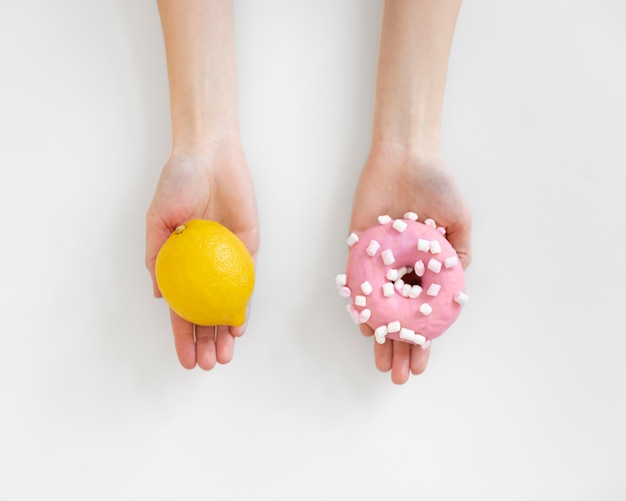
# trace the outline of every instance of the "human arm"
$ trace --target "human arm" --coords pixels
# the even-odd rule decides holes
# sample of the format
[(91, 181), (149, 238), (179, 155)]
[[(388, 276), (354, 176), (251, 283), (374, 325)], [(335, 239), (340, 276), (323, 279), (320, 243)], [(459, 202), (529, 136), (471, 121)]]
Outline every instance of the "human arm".
[[(245, 243), (254, 258), (257, 254), (259, 243), (258, 217), (252, 181), (240, 142), (233, 4), (231, 0), (159, 0), (158, 5), (166, 51), (172, 127), (172, 148), (170, 156), (163, 169), (151, 204), (146, 215), (146, 264), (151, 275), (155, 297), (161, 297), (154, 274), (156, 255), (173, 229), (193, 218), (216, 220), (229, 228)], [(232, 357), (235, 338), (243, 334), (243, 329), (226, 326), (194, 326), (171, 311), (171, 321), (178, 358), (184, 367), (210, 369), (217, 363), (227, 363)]]
[[(441, 158), (440, 149), (440, 130), (445, 84), (450, 50), (461, 0), (387, 0), (384, 4), (378, 57), (371, 150), (357, 185), (353, 206), (350, 231), (360, 233), (376, 223), (377, 215), (388, 214), (393, 217), (400, 217), (408, 210), (419, 214), (421, 220), (432, 218), (447, 230), (447, 237), (455, 248), (464, 267), (469, 265), (471, 258), (471, 215), (449, 170)], [(383, 344), (374, 343), (376, 364), (381, 371), (391, 371), (392, 380), (399, 384), (406, 382), (410, 373), (419, 374), (425, 370), (430, 352), (403, 342), (388, 341)], [(374, 331), (366, 324), (361, 324), (362, 333), (370, 337)]]

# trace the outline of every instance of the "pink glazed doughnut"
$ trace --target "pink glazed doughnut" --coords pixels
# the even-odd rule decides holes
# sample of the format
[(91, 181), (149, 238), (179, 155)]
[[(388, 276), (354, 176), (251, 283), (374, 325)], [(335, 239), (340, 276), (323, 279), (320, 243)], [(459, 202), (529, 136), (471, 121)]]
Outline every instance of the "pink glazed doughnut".
[(368, 229), (360, 235), (353, 233), (346, 240), (350, 248), (346, 273), (337, 275), (336, 284), (341, 295), (351, 299), (347, 308), (356, 324), (366, 323), (373, 329), (376, 341), (381, 344), (390, 339), (420, 345), (425, 350), (432, 340), (444, 333), (456, 320), (468, 299), (465, 290), (464, 272), (455, 250), (445, 237), (445, 229), (437, 226), (431, 218), (419, 223), (415, 213), (407, 212), (402, 219), (393, 219), (388, 216), (379, 216), (379, 224)]

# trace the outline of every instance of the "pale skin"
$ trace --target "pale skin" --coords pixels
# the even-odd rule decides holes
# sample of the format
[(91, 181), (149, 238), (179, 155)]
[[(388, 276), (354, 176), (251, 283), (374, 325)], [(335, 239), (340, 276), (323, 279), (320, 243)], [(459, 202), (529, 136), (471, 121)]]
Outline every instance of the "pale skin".
[[(235, 59), (233, 6), (231, 0), (158, 0), (167, 58), (173, 138), (171, 155), (162, 172), (154, 197), (147, 214), (146, 263), (153, 280), (155, 297), (161, 297), (153, 272), (157, 253), (173, 229), (192, 218), (212, 219), (222, 223), (237, 234), (255, 257), (259, 247), (259, 229), (254, 190), (240, 140)], [(387, 0), (384, 5), (377, 74), (375, 107), (371, 151), (360, 176), (354, 199), (350, 230), (359, 233), (375, 223), (378, 215), (386, 214), (397, 218), (409, 210), (417, 212), (421, 219), (431, 217), (447, 230), (447, 236), (456, 249), (465, 268), (470, 262), (471, 215), (440, 154), (439, 137), (447, 64), (460, 0)], [(244, 328), (224, 326), (201, 327), (192, 325), (171, 312), (171, 321), (178, 358), (183, 367), (209, 370), (232, 359), (235, 339), (243, 334)], [(383, 346), (374, 342), (376, 367), (383, 372), (390, 371), (393, 383), (404, 384), (411, 373), (420, 374), (425, 370), (430, 352), (401, 342), (387, 341)], [(363, 335), (372, 336), (372, 329), (362, 324)]]
[[(360, 233), (377, 222), (377, 216), (385, 214), (399, 218), (407, 211), (415, 211), (422, 221), (430, 217), (447, 230), (446, 236), (455, 248), (464, 267), (471, 263), (471, 214), (450, 172), (441, 157), (439, 140), (444, 91), (449, 55), (461, 0), (387, 0), (384, 4), (377, 71), (372, 143), (369, 156), (360, 176), (353, 203), (350, 232)], [(373, 341), (376, 367), (383, 372), (391, 371), (391, 380), (397, 384), (404, 384), (410, 376), (423, 373), (426, 368), (431, 349), (426, 349), (403, 342), (387, 340), (383, 345)], [(365, 323), (360, 325), (361, 332), (367, 336), (373, 336), (373, 329)]]
[[(152, 277), (154, 297), (161, 297), (155, 278), (155, 259), (162, 245), (176, 227), (192, 219), (207, 219), (219, 222), (235, 233), (244, 242), (254, 259), (258, 253), (259, 235), (257, 208), (252, 180), (240, 141), (233, 8), (232, 1), (218, 0), (159, 0), (158, 4), (166, 50), (172, 123), (172, 148), (170, 156), (162, 171), (153, 199), (146, 216), (146, 264)], [(191, 369), (197, 366), (209, 371), (219, 364), (226, 364), (232, 360), (235, 339), (244, 334), (244, 327), (221, 326), (198, 326), (186, 321), (170, 310), (171, 325), (178, 359), (183, 367)]]

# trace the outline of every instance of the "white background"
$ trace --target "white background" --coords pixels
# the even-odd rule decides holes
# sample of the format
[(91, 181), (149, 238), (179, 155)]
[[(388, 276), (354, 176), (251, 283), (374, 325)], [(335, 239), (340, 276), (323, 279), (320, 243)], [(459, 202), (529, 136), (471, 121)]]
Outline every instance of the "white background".
[(0, 461), (0, 499), (133, 500), (377, 500), (384, 499), (465, 500), (626, 500), (626, 331), (625, 196), (626, 80), (626, 3), (617, 1), (467, 1), (461, 9), (450, 61), (443, 128), (443, 151), (474, 212), (474, 262), (466, 273), (471, 302), (452, 329), (435, 342), (427, 373), (399, 387), (374, 368), (372, 342), (359, 335), (334, 287), (334, 275), (343, 271), (347, 252), (345, 241), (355, 183), (368, 151), (380, 9), (379, 1), (240, 1), (236, 6), (242, 133), (258, 196), (262, 233), (255, 297), (248, 333), (237, 345), (234, 361), (209, 373), (181, 369), (175, 356), (165, 302), (151, 298), (151, 283), (144, 267), (144, 216), (171, 142), (166, 71), (160, 26), (155, 1), (24, 0), (0, 5), (0, 214), (3, 220), (0, 250)]

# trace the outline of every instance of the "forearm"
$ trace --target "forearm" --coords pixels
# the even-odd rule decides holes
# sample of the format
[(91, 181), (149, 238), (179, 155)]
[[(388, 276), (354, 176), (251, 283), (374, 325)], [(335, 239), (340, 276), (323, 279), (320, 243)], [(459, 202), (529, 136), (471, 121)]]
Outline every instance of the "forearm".
[(173, 141), (174, 148), (200, 144), (206, 144), (224, 139), (238, 138), (239, 126), (233, 5), (231, 0), (158, 0), (166, 53), (170, 94)]
[(439, 136), (448, 61), (456, 20), (460, 6), (460, 0), (386, 0), (384, 5), (378, 61), (373, 128), (373, 146), (390, 145), (432, 152), (439, 152)]

